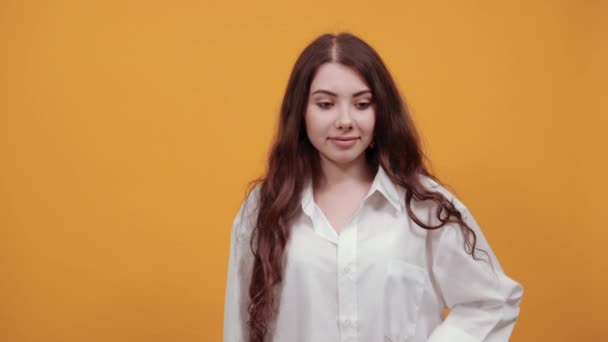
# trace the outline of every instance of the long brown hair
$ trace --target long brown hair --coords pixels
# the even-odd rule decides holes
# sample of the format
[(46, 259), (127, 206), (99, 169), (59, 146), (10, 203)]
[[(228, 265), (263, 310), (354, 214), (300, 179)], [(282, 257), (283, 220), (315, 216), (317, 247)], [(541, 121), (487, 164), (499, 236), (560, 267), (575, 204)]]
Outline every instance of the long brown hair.
[[(283, 279), (283, 256), (290, 233), (290, 223), (299, 212), (301, 192), (305, 183), (320, 172), (319, 154), (308, 139), (305, 129), (304, 117), (309, 95), (309, 88), (318, 67), (324, 63), (333, 62), (347, 66), (358, 72), (365, 80), (372, 92), (376, 116), (374, 135), (374, 148), (365, 151), (370, 168), (376, 169), (381, 165), (393, 182), (406, 189), (404, 201), (409, 217), (422, 228), (432, 230), (451, 222), (459, 224), (465, 236), (465, 250), (475, 258), (476, 234), (465, 222), (462, 215), (453, 203), (441, 193), (430, 189), (422, 184), (420, 176), (426, 176), (440, 183), (427, 169), (418, 134), (405, 102), (387, 68), (375, 50), (361, 39), (350, 33), (322, 34), (309, 44), (298, 57), (289, 78), (281, 106), (277, 133), (269, 155), (266, 174), (252, 183), (252, 188), (259, 185), (259, 196), (257, 220), (252, 232), (250, 244), (255, 259), (249, 288), (250, 304), (248, 311), (249, 342), (263, 342), (271, 320), (276, 313), (274, 289)], [(412, 201), (432, 201), (437, 205), (436, 217), (440, 223), (436, 225), (427, 224), (416, 217), (412, 209)]]

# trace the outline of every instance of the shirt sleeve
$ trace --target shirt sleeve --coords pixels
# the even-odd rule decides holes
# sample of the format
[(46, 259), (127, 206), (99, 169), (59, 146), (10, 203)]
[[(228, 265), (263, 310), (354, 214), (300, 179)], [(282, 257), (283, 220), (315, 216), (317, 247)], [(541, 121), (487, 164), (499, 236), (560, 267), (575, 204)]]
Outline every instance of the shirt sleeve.
[(237, 213), (232, 225), (231, 233), (227, 277), (224, 305), (223, 336), (223, 342), (246, 342), (248, 336), (247, 321), (249, 317), (248, 312), (248, 308), (250, 301), (248, 293), (254, 257), (250, 247), (250, 239), (253, 221), (252, 218), (254, 204), (252, 194), (243, 203)]
[(517, 318), (519, 314), (519, 307), (523, 294), (523, 286), (505, 274), (476, 221), (465, 206), (461, 210), (465, 221), (474, 231), (477, 237), (477, 246), (488, 254), (476, 250), (476, 255), (484, 260), (474, 260), (471, 255), (466, 253), (464, 247), (464, 235), (458, 225), (450, 224), (441, 229), (432, 269), (433, 277), (446, 305), (451, 310), (445, 319), (431, 334), (427, 342), (505, 342), (509, 340)]

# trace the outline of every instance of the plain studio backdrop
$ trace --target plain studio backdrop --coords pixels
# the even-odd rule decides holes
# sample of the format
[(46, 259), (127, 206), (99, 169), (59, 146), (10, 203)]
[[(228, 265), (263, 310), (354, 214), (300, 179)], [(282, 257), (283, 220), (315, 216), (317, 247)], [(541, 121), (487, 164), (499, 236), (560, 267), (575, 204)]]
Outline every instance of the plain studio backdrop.
[(608, 73), (608, 9), (606, 1), (303, 1), (299, 2), (269, 1), (1, 1), (0, 8), (0, 340), (5, 342), (220, 341), (230, 228), (248, 181), (262, 173), (288, 74), (302, 48), (322, 32), (349, 31), (361, 36), (380, 52), (409, 104), (436, 172), (472, 210), (507, 273), (525, 286), (525, 293), (512, 341), (601, 341), (605, 336), (608, 283), (606, 203), (608, 192), (606, 149)]

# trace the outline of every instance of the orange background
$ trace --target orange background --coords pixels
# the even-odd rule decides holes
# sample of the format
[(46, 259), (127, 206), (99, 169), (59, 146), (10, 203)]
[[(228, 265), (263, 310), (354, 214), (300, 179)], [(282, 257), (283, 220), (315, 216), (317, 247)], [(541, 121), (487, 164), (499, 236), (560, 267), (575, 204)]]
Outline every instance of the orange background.
[(290, 4), (278, 0), (257, 2), (183, 1), (0, 1), (0, 342), (58, 341), (220, 341), (230, 226), (248, 181), (261, 173), (274, 131), (278, 109), (290, 69), (301, 49), (321, 32), (348, 30), (365, 38), (382, 55), (406, 97), (425, 140), (436, 173), (451, 186), (476, 216), (506, 272), (526, 286), (521, 314), (511, 341), (601, 341), (605, 336), (608, 283), (606, 201), (608, 191), (606, 151), (608, 71), (608, 7), (606, 1), (309, 1)]

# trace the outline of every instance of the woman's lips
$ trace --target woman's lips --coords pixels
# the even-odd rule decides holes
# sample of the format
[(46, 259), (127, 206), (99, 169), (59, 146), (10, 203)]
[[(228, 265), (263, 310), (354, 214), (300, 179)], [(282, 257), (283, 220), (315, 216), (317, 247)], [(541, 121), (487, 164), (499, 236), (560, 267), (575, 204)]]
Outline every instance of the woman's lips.
[(339, 147), (344, 148), (348, 148), (352, 146), (356, 143), (359, 138), (355, 137), (337, 137), (333, 138), (329, 138), (333, 143)]

